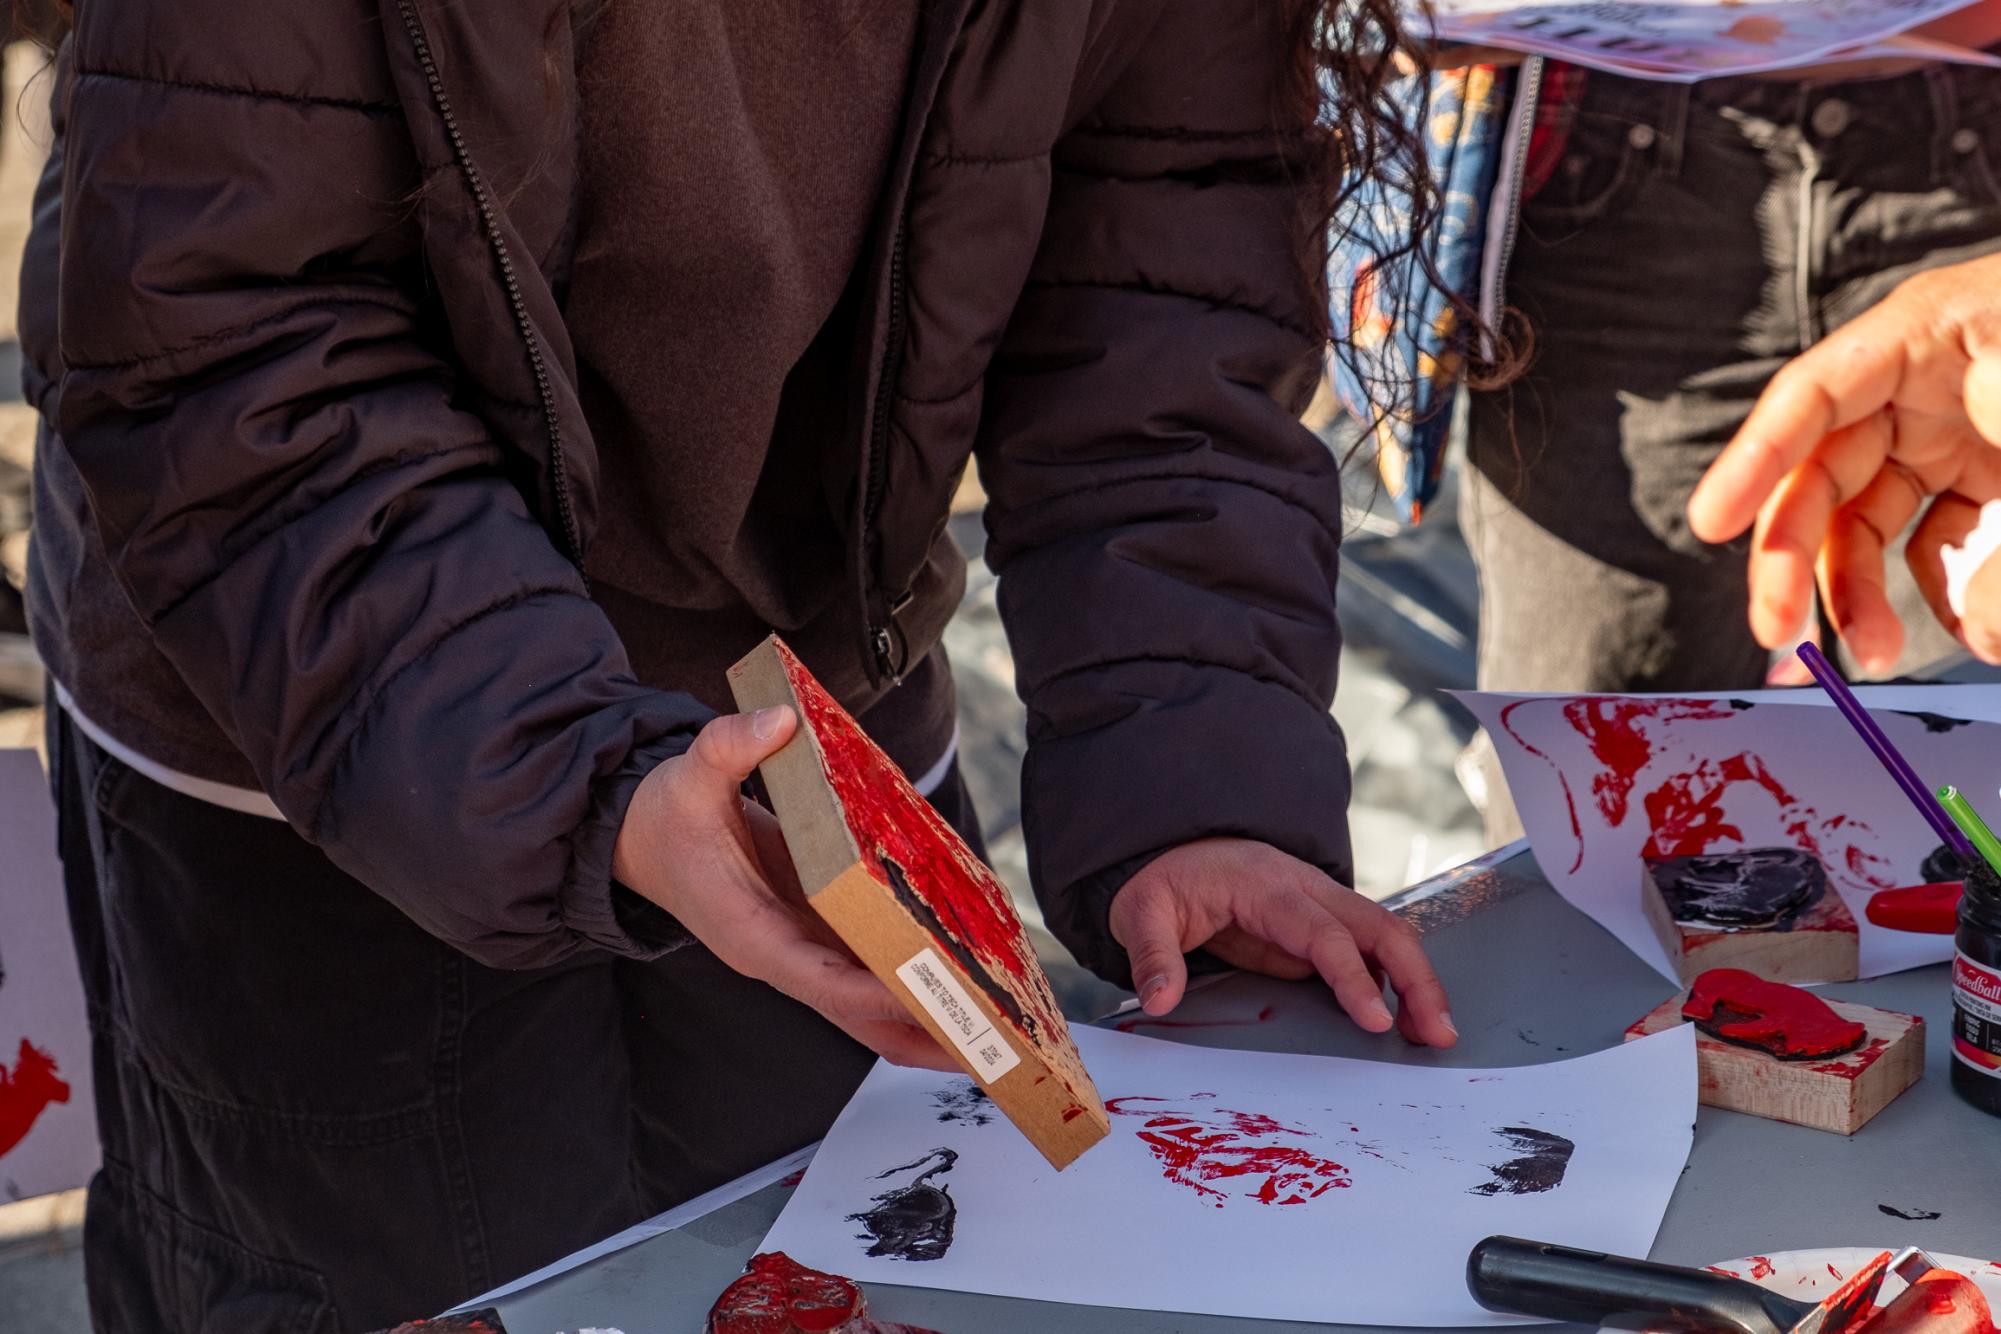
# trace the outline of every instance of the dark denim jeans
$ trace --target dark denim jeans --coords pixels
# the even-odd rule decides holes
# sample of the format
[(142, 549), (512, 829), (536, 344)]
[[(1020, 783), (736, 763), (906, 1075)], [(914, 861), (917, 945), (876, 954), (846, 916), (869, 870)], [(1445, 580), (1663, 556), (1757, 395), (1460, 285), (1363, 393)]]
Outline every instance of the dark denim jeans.
[[(513, 973), (481, 967), (432, 938), (277, 821), (234, 813), (166, 790), (98, 749), (52, 704), (49, 739), (66, 886), (92, 1024), (103, 1168), (90, 1187), (84, 1245), (93, 1324), (103, 1334), (343, 1334), (437, 1312), (820, 1137), (873, 1061), (872, 1055), (796, 1002), (730, 971), (697, 945), (647, 965), (594, 956), (557, 968)], [(971, 804), (955, 768), (932, 799), (949, 821), (971, 827)]]
[[(1750, 688), (1764, 680), (1768, 659), (1746, 627), (1745, 544), (1709, 549), (1691, 537), (1682, 511), (1696, 482), (1780, 364), (1917, 272), (2001, 249), (2001, 71), (1934, 66), (1905, 76), (1840, 84), (1737, 79), (1675, 87), (1592, 73), (1557, 171), (1527, 205), (1507, 282), (1509, 300), (1532, 321), (1537, 348), (1530, 376), (1508, 390), (1473, 395), (1462, 519), (1480, 571), (1483, 595), (1478, 671), (1482, 688), (1587, 691)], [(1907, 664), (1950, 646), (1909, 594), (1907, 623), (1932, 627)]]

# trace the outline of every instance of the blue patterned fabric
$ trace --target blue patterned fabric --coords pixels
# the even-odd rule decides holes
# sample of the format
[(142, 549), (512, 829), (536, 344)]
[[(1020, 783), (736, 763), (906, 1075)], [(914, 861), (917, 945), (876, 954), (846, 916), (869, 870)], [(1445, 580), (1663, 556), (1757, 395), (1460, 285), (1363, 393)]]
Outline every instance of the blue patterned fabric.
[(1499, 169), (1511, 81), (1491, 66), (1473, 66), (1406, 81), (1395, 92), (1410, 116), (1425, 111), (1428, 164), (1442, 195), (1442, 210), (1431, 233), (1419, 241), (1444, 289), (1432, 282), (1414, 253), (1381, 263), (1377, 255), (1398, 249), (1409, 229), (1409, 195), (1379, 182), (1366, 183), (1353, 202), (1331, 255), (1328, 277), (1336, 346), (1330, 347), (1328, 369), (1332, 385), (1345, 410), (1371, 430), (1379, 471), (1405, 522), (1416, 523), (1440, 484), (1453, 398), (1464, 368), (1467, 334), (1447, 291), (1477, 301), (1487, 208)]

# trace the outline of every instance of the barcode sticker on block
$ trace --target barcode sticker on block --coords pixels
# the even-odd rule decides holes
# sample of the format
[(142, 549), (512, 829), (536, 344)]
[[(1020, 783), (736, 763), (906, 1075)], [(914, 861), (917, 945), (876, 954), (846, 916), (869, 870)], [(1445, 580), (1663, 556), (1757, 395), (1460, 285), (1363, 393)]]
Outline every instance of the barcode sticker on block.
[(932, 949), (926, 946), (896, 970), (899, 978), (967, 1060), (981, 1083), (990, 1083), (1017, 1067), (1021, 1058), (1004, 1035), (992, 1025)]

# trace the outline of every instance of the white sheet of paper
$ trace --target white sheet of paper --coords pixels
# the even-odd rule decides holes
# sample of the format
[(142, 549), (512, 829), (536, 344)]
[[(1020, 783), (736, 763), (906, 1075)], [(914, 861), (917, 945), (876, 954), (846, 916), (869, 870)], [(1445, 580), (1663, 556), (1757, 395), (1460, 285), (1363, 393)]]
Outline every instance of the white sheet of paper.
[(0, 1202), (84, 1185), (99, 1163), (92, 1096), (90, 1042), (74, 948), (67, 921), (51, 796), (37, 754), (29, 749), (0, 750), (0, 896)]
[[(1693, 1030), (1684, 1026), (1617, 1048), (1552, 1064), (1496, 1070), (1430, 1068), (1292, 1054), (1215, 1050), (1098, 1029), (1075, 1030), (1080, 1050), (1112, 1113), (1112, 1134), (1059, 1174), (962, 1078), (877, 1064), (844, 1111), (760, 1249), (784, 1251), (803, 1264), (861, 1280), (1101, 1306), (1336, 1323), (1455, 1326), (1517, 1323), (1476, 1306), (1462, 1279), (1469, 1250), (1487, 1235), (1508, 1234), (1642, 1256), (1648, 1252), (1691, 1147), (1697, 1092)], [(928, 1182), (946, 1192), (955, 1212), (949, 1248), (932, 1260), (884, 1255), (864, 1214), (919, 1175), (941, 1149), (957, 1158)], [(1561, 1156), (1548, 1135), (1574, 1144), (1558, 1181), (1548, 1168), (1496, 1166)]]
[(1516, 49), (1647, 78), (1676, 81), (1792, 68), (1850, 55), (1848, 48), (1866, 47), (1968, 6), (1970, 0), (1434, 0), (1436, 30), (1441, 39)]
[[(1817, 690), (1734, 696), (1585, 696), (1460, 693), (1491, 737), (1539, 864), (1556, 890), (1671, 980), (1676, 972), (1641, 911), (1642, 858), (1764, 846), (1798, 847), (1817, 853), (1860, 926), (1860, 975), (1871, 977), (1950, 959), (1952, 938), (1887, 930), (1865, 920), (1867, 900), (1877, 890), (1921, 883), (1921, 862), (1941, 842), (1836, 708)], [(1992, 825), (2001, 815), (1993, 783), (2001, 774), (2001, 724), (1971, 721), (1939, 730), (1954, 703), (1982, 704), (1987, 687), (1882, 687), (1857, 692), (1886, 734), (1928, 785), (1956, 782)], [(1883, 707), (1891, 704), (1928, 711), (1930, 720)]]

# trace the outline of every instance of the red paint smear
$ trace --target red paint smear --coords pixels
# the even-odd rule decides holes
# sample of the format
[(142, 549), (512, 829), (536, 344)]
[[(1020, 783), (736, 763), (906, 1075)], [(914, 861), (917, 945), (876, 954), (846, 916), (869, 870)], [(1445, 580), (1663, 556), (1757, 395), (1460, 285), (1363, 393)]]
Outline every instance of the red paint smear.
[(1872, 896), (1866, 906), (1866, 916), (1870, 922), (1888, 929), (1925, 934), (1953, 934), (1957, 928), (1957, 913), (1963, 890), (1961, 882), (1941, 882), (1884, 890)]
[[(1166, 1109), (1162, 1097), (1130, 1096), (1107, 1100), (1107, 1110), (1113, 1114), (1146, 1118), (1136, 1135), (1163, 1167), (1163, 1176), (1224, 1208), (1232, 1194), (1209, 1183), (1263, 1178), (1254, 1188), (1238, 1196), (1267, 1205), (1297, 1205), (1353, 1183), (1345, 1167), (1294, 1144), (1268, 1142), (1275, 1137), (1317, 1138), (1311, 1132), (1286, 1125), (1267, 1115), (1213, 1107), (1190, 1113)], [(1151, 1107), (1136, 1107), (1132, 1104), (1157, 1104)]]
[(1751, 1267), (1749, 1277), (1753, 1279), (1762, 1279), (1772, 1276), (1775, 1272), (1775, 1267), (1773, 1263), (1768, 1257), (1760, 1256), (1752, 1256), (1749, 1261)]
[(800, 1184), (806, 1172), (802, 1169), (786, 1176), (777, 1184), (782, 1188), (794, 1188)]
[(1073, 1104), (1065, 1109), (1061, 1115), (1062, 1121), (1066, 1123), (1073, 1120), (1078, 1116), (1084, 1114), (1085, 1108)]
[(1972, 1280), (1954, 1271), (1936, 1268), (1927, 1271), (1883, 1311), (1882, 1318), (1871, 1325), (1866, 1334), (1901, 1334), (1906, 1330), (1928, 1334), (1995, 1334), (1995, 1324), (1985, 1296)]
[(1858, 1077), (1877, 1060), (1888, 1046), (1890, 1040), (1886, 1038), (1875, 1038), (1863, 1047), (1836, 1060), (1807, 1066), (1812, 1071), (1852, 1080)]
[(1887, 860), (1867, 850), (1843, 831), (1869, 835), (1871, 826), (1843, 814), (1824, 818), (1783, 786), (1759, 756), (1746, 751), (1723, 760), (1703, 760), (1692, 773), (1672, 776), (1643, 798), (1651, 833), (1642, 855), (1650, 859), (1707, 854), (1722, 845), (1742, 846), (1742, 828), (1727, 821), (1723, 798), (1733, 788), (1747, 784), (1765, 792), (1779, 806), (1781, 823), (1792, 845), (1818, 858), (1824, 865), (1844, 868), (1853, 878), (1880, 890), (1895, 885), (1883, 872)]
[[(1894, 888), (1885, 859), (1864, 847), (1854, 835), (1870, 835), (1870, 826), (1840, 813), (1824, 819), (1781, 786), (1760, 758), (1747, 752), (1723, 761), (1703, 761), (1692, 774), (1673, 776), (1642, 799), (1651, 832), (1644, 854), (1649, 857), (1700, 855), (1725, 844), (1742, 844), (1741, 830), (1727, 821), (1722, 805), (1723, 794), (1734, 785), (1748, 782), (1765, 789), (1779, 805), (1792, 843), (1874, 889)], [(1602, 768), (1590, 781), (1596, 809), (1609, 826), (1623, 825), (1629, 814), (1639, 775), (1658, 753), (1650, 725), (1689, 721), (1721, 721), (1740, 711), (1723, 701), (1582, 696), (1563, 704), (1564, 719), (1583, 739)], [(1522, 705), (1541, 701), (1519, 700), (1502, 709), (1499, 724), (1524, 749), (1555, 769), (1577, 848), (1570, 872), (1581, 870), (1586, 848), (1575, 800), (1562, 767), (1513, 728), (1509, 715)]]
[(1179, 1029), (1196, 1029), (1218, 1027), (1243, 1026), (1269, 1021), (1277, 1011), (1275, 1005), (1266, 1005), (1255, 1017), (1243, 1019), (1183, 1020), (1137, 1016), (1119, 1022), (1113, 1026), (1119, 1032), (1130, 1033), (1141, 1027), (1155, 1027)]
[(1623, 824), (1638, 773), (1654, 758), (1655, 748), (1640, 726), (1642, 722), (1710, 721), (1732, 717), (1739, 711), (1721, 702), (1666, 699), (1650, 700), (1610, 697), (1584, 697), (1568, 702), (1563, 710), (1567, 722), (1585, 739), (1594, 757), (1605, 767), (1591, 782), (1598, 809), (1609, 825)]
[(71, 1092), (68, 1084), (59, 1078), (56, 1063), (51, 1055), (22, 1038), (16, 1063), (11, 1072), (0, 1064), (0, 1156), (6, 1155), (24, 1139), (44, 1110), (53, 1103), (67, 1103)]
[(1743, 969), (1719, 968), (1698, 975), (1680, 1013), (1721, 1040), (1756, 1047), (1783, 1059), (1804, 1059), (1854, 1049), (1867, 1035), (1863, 1024), (1842, 1018), (1819, 997), (1801, 988), (1763, 979)]
[(1838, 1281), (1842, 1281), (1844, 1277), (1840, 1272), (1831, 1262), (1826, 1264), (1827, 1270), (1832, 1277)]
[(867, 1318), (865, 1299), (856, 1284), (846, 1278), (807, 1268), (781, 1252), (756, 1254), (749, 1262), (745, 1273), (725, 1289), (711, 1309), (706, 1326), (708, 1334), (895, 1334), (929, 1334), (904, 1325), (883, 1325)]
[[(886, 858), (900, 867), (910, 889), (995, 981), (1014, 996), (1036, 1032), (1022, 1036), (1060, 1046), (1069, 1033), (1004, 886), (979, 859), (784, 645), (775, 645), (790, 683), (818, 743), (823, 773), (839, 800), (866, 867), (886, 886), (892, 883), (881, 862)], [(956, 957), (952, 940), (938, 943)]]
[(1555, 771), (1564, 799), (1573, 837), (1577, 845), (1576, 856), (1569, 870), (1572, 874), (1580, 869), (1585, 853), (1585, 846), (1574, 798), (1562, 768), (1544, 752), (1530, 743), (1512, 728), (1509, 717), (1515, 710), (1527, 704), (1539, 702), (1534, 700), (1520, 700), (1503, 708), (1499, 716), (1499, 724), (1524, 750), (1547, 763)]

